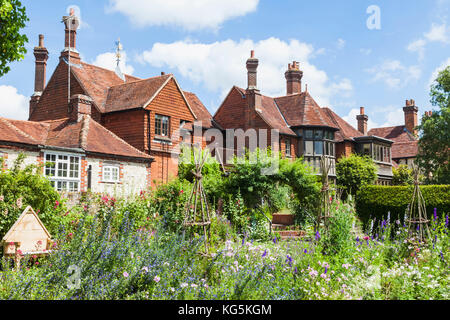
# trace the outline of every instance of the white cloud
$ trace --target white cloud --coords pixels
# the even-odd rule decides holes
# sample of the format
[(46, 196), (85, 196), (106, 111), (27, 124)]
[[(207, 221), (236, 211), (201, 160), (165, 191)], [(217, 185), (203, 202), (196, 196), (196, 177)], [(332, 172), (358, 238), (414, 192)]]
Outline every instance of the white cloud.
[(394, 89), (398, 89), (402, 88), (406, 86), (412, 82), (416, 81), (420, 78), (422, 70), (417, 66), (411, 66), (407, 67), (403, 65), (400, 61), (396, 60), (386, 60), (378, 65), (371, 68), (364, 70), (373, 76), (370, 82), (375, 82), (380, 81), (384, 82), (389, 88)]
[(22, 120), (27, 120), (29, 115), (29, 98), (19, 94), (16, 88), (12, 86), (4, 85), (0, 85), (0, 116), (6, 118)]
[(443, 70), (447, 67), (450, 66), (450, 57), (445, 61), (438, 67), (433, 71), (431, 76), (428, 82), (427, 89), (429, 90), (438, 76), (439, 72)]
[[(115, 53), (113, 52), (108, 52), (97, 55), (96, 59), (91, 63), (98, 66), (104, 68), (114, 71), (115, 71), (117, 64), (117, 58)], [(122, 52), (121, 53), (121, 60), (119, 64), (121, 70), (123, 74), (127, 74), (129, 75), (133, 74), (134, 70), (134, 67), (128, 64), (127, 63), (127, 55), (125, 51), (124, 51)]]
[(337, 95), (349, 95), (353, 89), (350, 79), (344, 79), (331, 82), (325, 72), (308, 62), (316, 53), (311, 45), (294, 40), (286, 42), (276, 38), (269, 38), (258, 42), (249, 39), (240, 41), (228, 40), (208, 44), (185, 41), (180, 41), (172, 43), (155, 43), (152, 49), (141, 54), (138, 60), (159, 68), (165, 66), (178, 71), (182, 76), (202, 85), (211, 91), (220, 92), (224, 97), (233, 85), (247, 88), (247, 72), (245, 64), (250, 55), (250, 50), (255, 49), (255, 56), (259, 59), (258, 76), (258, 87), (264, 95), (279, 96), (285, 95), (286, 89), (284, 73), (287, 69), (288, 63), (294, 60), (300, 62), (300, 68), (305, 73), (302, 82), (304, 88), (308, 83), (308, 90), (320, 105), (328, 105), (331, 97)]
[(172, 26), (181, 27), (190, 31), (204, 29), (210, 29), (217, 30), (221, 24), (230, 19), (245, 15), (256, 10), (260, 0), (169, 0), (110, 0), (108, 11), (113, 12), (120, 12), (125, 15), (136, 25), (140, 27), (149, 26)]
[(424, 34), (425, 38), (429, 41), (432, 42), (436, 42), (449, 43), (450, 41), (450, 30), (444, 22), (444, 24), (438, 25), (433, 23), (431, 28), (429, 32)]
[(428, 43), (435, 42), (439, 42), (445, 44), (450, 44), (450, 27), (447, 27), (446, 23), (440, 24), (435, 24), (434, 22), (430, 28), (429, 32), (425, 32), (423, 35), (424, 37), (420, 39), (414, 41), (410, 43), (407, 47), (408, 50), (412, 52), (417, 52), (419, 55), (419, 60), (423, 60), (425, 55), (425, 47)]
[(361, 48), (360, 51), (362, 54), (369, 55), (372, 53), (372, 49)]
[(418, 52), (420, 61), (421, 60), (423, 60), (425, 55), (425, 46), (427, 42), (423, 39), (419, 39), (419, 40), (414, 41), (408, 45), (407, 49), (412, 52)]
[(341, 38), (340, 37), (337, 41), (336, 45), (338, 49), (343, 49), (345, 47), (346, 43), (347, 42), (343, 39)]

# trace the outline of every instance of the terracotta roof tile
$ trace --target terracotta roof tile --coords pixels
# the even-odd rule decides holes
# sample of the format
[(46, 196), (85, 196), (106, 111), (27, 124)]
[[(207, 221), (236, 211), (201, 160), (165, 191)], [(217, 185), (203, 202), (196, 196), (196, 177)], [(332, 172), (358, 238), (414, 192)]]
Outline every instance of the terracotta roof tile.
[[(92, 98), (101, 112), (104, 112), (104, 107), (108, 93), (108, 88), (117, 85), (123, 84), (125, 82), (113, 71), (82, 62), (81, 63), (81, 68), (75, 67), (71, 69), (74, 74), (86, 91), (88, 95)], [(125, 75), (126, 83), (140, 80), (142, 79), (133, 76)]]
[(328, 108), (322, 108), (323, 111), (328, 115), (330, 119), (339, 129), (340, 130), (335, 133), (335, 139), (337, 142), (341, 142), (345, 140), (351, 140), (356, 137), (360, 137), (364, 135), (363, 134), (357, 130), (348, 123), (343, 119), (336, 114), (335, 112)]
[(418, 140), (407, 130), (405, 126), (393, 126), (395, 127), (375, 128), (370, 130), (368, 134), (388, 139), (394, 141), (394, 143), (392, 146), (392, 159), (414, 157), (418, 154)]
[(205, 128), (210, 128), (214, 127), (214, 125), (212, 121), (212, 116), (207, 109), (203, 104), (199, 98), (193, 93), (184, 91), (184, 94), (187, 100), (193, 111), (197, 117), (197, 121), (201, 121), (202, 123), (202, 127)]
[(290, 127), (301, 126), (325, 126), (338, 129), (338, 127), (331, 120), (324, 110), (321, 109), (308, 92), (303, 92), (298, 94), (275, 98), (275, 100), (280, 110)]
[(109, 88), (106, 101), (103, 107), (104, 112), (111, 112), (144, 107), (146, 103), (154, 96), (163, 85), (172, 75), (163, 75), (146, 79), (145, 79), (113, 86)]
[(6, 119), (0, 117), (0, 141), (19, 143), (37, 146), (41, 145), (44, 146), (82, 149), (88, 152), (110, 155), (115, 155), (150, 160), (152, 157), (136, 149), (88, 116), (84, 116), (82, 120), (78, 122), (71, 122), (67, 119), (63, 119), (51, 121), (41, 122), (23, 121)]

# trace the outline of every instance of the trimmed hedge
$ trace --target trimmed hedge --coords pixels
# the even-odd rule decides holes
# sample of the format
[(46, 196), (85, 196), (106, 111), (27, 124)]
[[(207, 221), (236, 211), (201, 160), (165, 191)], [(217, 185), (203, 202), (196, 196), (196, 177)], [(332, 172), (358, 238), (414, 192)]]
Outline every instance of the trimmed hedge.
[[(369, 220), (375, 218), (379, 221), (385, 219), (390, 211), (391, 221), (399, 220), (403, 223), (405, 212), (412, 199), (414, 186), (375, 186), (371, 185), (364, 188), (359, 191), (356, 198), (356, 206), (357, 214), (365, 225)], [(450, 214), (450, 185), (442, 185), (436, 186), (420, 186), (427, 208), (427, 217), (431, 218), (436, 207), (438, 216)]]

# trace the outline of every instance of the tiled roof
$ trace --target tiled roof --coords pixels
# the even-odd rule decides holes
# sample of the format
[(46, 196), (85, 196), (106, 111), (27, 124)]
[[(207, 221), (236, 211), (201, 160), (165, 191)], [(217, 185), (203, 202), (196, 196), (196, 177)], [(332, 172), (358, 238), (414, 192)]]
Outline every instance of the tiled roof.
[(325, 126), (333, 128), (338, 128), (324, 111), (319, 106), (310, 95), (308, 92), (303, 92), (299, 94), (285, 96), (274, 99), (287, 122), (289, 126), (293, 127), (298, 126)]
[(335, 139), (337, 142), (341, 142), (345, 140), (351, 140), (356, 137), (360, 137), (364, 135), (363, 134), (357, 130), (348, 123), (343, 119), (336, 114), (335, 112), (328, 108), (322, 108), (323, 111), (328, 115), (331, 120), (339, 129), (339, 131), (337, 131), (335, 135)]
[(82, 120), (78, 122), (72, 122), (67, 119), (63, 119), (43, 122), (39, 122), (12, 120), (0, 117), (0, 141), (26, 144), (36, 146), (69, 148), (83, 149), (87, 152), (97, 153), (106, 155), (121, 156), (151, 160), (152, 157), (136, 149), (92, 119), (90, 116), (84, 116)]
[(377, 128), (371, 129), (367, 134), (388, 139), (394, 141), (394, 143), (392, 146), (392, 159), (401, 158), (415, 157), (418, 152), (418, 140), (407, 130), (405, 126), (395, 126), (393, 127)]
[(272, 128), (277, 129), (283, 134), (295, 135), (295, 133), (290, 129), (279, 110), (277, 105), (274, 99), (266, 96), (262, 96), (262, 107), (261, 112), (258, 112), (260, 115)]
[(185, 92), (183, 92), (187, 100), (193, 111), (197, 117), (197, 121), (201, 121), (202, 123), (202, 127), (205, 128), (210, 128), (214, 127), (214, 125), (212, 121), (212, 117), (208, 110), (207, 109), (200, 100), (194, 93), (183, 91)]
[(145, 105), (158, 91), (167, 81), (172, 75), (163, 75), (146, 79), (145, 79), (113, 86), (109, 88), (106, 101), (103, 107), (104, 112), (111, 112), (144, 107)]
[[(114, 86), (119, 85), (125, 82), (113, 71), (89, 64), (81, 62), (81, 68), (75, 67), (71, 69), (74, 74), (86, 91), (86, 94), (92, 98), (94, 102), (101, 112), (105, 112), (104, 107), (108, 93), (108, 88)], [(136, 81), (141, 79), (133, 76), (125, 75), (126, 83)]]

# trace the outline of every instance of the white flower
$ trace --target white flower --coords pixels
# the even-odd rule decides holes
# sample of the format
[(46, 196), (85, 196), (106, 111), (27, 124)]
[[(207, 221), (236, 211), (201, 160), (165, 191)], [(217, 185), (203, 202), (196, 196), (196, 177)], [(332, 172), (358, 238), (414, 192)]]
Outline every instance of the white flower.
[(184, 288), (188, 286), (188, 283), (181, 283), (180, 286), (182, 288)]

